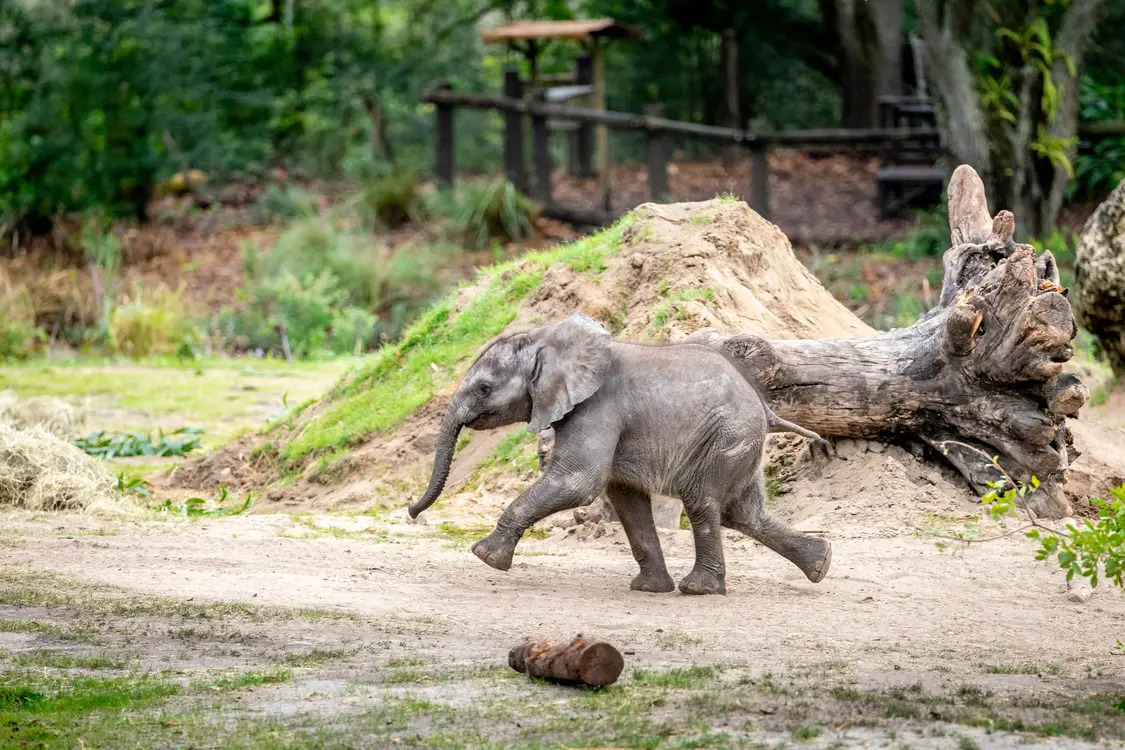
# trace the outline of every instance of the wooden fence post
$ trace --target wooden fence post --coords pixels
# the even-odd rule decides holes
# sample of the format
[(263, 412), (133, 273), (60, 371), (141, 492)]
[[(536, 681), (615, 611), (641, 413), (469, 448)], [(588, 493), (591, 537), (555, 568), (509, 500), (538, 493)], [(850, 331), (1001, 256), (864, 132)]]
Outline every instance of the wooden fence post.
[[(535, 180), (533, 197), (544, 205), (552, 202), (551, 181), (551, 159), (549, 149), (549, 135), (547, 119), (543, 114), (533, 114), (531, 119), (532, 125), (532, 158)], [(541, 103), (545, 101), (545, 92), (538, 90), (533, 97), (535, 101)]]
[[(572, 148), (574, 152), (572, 159), (572, 175), (579, 177), (587, 178), (594, 175), (593, 164), (593, 154), (594, 142), (592, 126), (587, 123), (577, 123), (577, 127), (573, 132)], [(593, 81), (593, 59), (591, 55), (586, 54), (578, 57), (576, 61), (576, 68), (575, 83), (581, 85), (591, 85)]]
[(750, 140), (750, 169), (749, 206), (764, 218), (769, 218), (768, 151), (767, 146), (758, 140)]
[[(522, 192), (527, 193), (524, 147), (524, 118), (522, 113), (514, 111), (505, 111), (504, 163), (507, 179)], [(504, 79), (504, 95), (509, 98), (523, 99), (523, 87), (516, 67), (505, 68)]]
[[(454, 179), (454, 105), (438, 103), (436, 107), (435, 169), (438, 181), (445, 186), (452, 187)], [(446, 91), (452, 90), (452, 85), (447, 82), (441, 82), (437, 88)]]
[[(666, 133), (662, 130), (647, 130), (646, 135), (646, 146), (648, 166), (649, 194), (649, 199), (654, 202), (661, 202), (667, 199), (668, 195), (667, 163), (668, 159), (668, 139)], [(646, 114), (653, 116), (663, 116), (663, 107), (659, 104), (646, 105)]]

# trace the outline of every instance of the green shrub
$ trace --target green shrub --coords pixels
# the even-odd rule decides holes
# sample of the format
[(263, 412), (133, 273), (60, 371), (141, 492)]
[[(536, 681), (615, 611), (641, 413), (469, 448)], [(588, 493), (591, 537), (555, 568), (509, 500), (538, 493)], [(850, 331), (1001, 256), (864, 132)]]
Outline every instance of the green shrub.
[[(1113, 190), (1125, 177), (1125, 137), (1104, 138), (1095, 144), (1091, 153), (1079, 154), (1075, 162), (1075, 179), (1068, 188), (1069, 197), (1078, 196), (1088, 198), (1101, 196)], [(1098, 82), (1087, 76), (1083, 78), (1079, 96), (1080, 119), (1082, 123), (1117, 121), (1125, 120), (1125, 78), (1120, 77), (1108, 82)]]
[(344, 302), (376, 310), (379, 303), (379, 292), (382, 282), (377, 254), (374, 248), (364, 245), (359, 237), (342, 230), (321, 219), (298, 221), (278, 239), (272, 251), (253, 262), (257, 276), (262, 279), (290, 276), (296, 279), (318, 278), (327, 272), (335, 279), (333, 287), (344, 292)]
[(885, 246), (887, 251), (896, 257), (917, 260), (928, 257), (940, 257), (950, 247), (951, 241), (948, 223), (948, 211), (943, 201), (942, 208), (934, 211), (918, 211), (915, 215), (915, 226), (910, 234), (902, 238), (888, 241)]
[(317, 196), (310, 191), (294, 186), (283, 186), (272, 182), (258, 198), (256, 207), (259, 220), (272, 221), (282, 219), (295, 219), (316, 217), (317, 213)]
[(486, 247), (492, 238), (521, 242), (534, 234), (534, 219), (538, 213), (538, 207), (531, 199), (520, 193), (510, 181), (498, 182), (471, 182), (460, 184), (451, 192), (447, 191), (437, 194), (431, 202), (433, 213), (448, 216), (455, 230), (480, 249)]
[(223, 309), (215, 319), (220, 337), (240, 350), (259, 350), (263, 353), (300, 358), (349, 353), (371, 347), (377, 342), (376, 317), (366, 309), (347, 304), (347, 293), (330, 271), (323, 271), (318, 275), (310, 275), (300, 278), (287, 273), (257, 281), (243, 290), (244, 304), (240, 307)]
[(416, 175), (405, 173), (397, 173), (380, 178), (368, 184), (359, 196), (357, 214), (367, 227), (395, 227), (410, 222), (417, 222), (424, 218), (424, 214), (420, 191), (420, 181)]
[(13, 285), (0, 268), (0, 360), (24, 360), (30, 356), (36, 343), (42, 341), (44, 337), (42, 333), (35, 325), (35, 312), (30, 293), (23, 285)]
[(136, 287), (131, 297), (116, 305), (109, 319), (107, 329), (107, 342), (113, 350), (130, 357), (175, 354), (182, 356), (194, 356), (197, 350), (198, 336), (196, 327), (182, 299), (182, 293), (163, 288), (147, 294), (140, 287)]

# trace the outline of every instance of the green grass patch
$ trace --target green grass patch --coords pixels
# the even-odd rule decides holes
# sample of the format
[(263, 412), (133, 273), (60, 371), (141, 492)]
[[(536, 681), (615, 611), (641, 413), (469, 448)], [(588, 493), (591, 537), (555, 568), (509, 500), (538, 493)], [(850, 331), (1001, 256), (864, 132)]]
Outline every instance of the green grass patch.
[(74, 626), (55, 623), (15, 619), (0, 619), (0, 632), (17, 633), (31, 633), (78, 642), (94, 643), (98, 641), (95, 631), (83, 626)]
[(657, 671), (640, 668), (634, 669), (632, 673), (632, 682), (637, 685), (676, 688), (698, 688), (713, 680), (718, 676), (720, 669), (714, 666), (702, 665), (694, 665), (686, 668), (675, 668)]
[(707, 303), (714, 303), (714, 291), (710, 288), (688, 288), (669, 294), (666, 280), (662, 280), (658, 293), (665, 298), (654, 310), (652, 320), (647, 330), (648, 338), (661, 341), (664, 337), (662, 330), (671, 318), (683, 319), (687, 317), (687, 310), (683, 303), (689, 301), (701, 301)]
[(75, 740), (89, 724), (110, 713), (144, 708), (178, 693), (180, 689), (176, 684), (148, 677), (105, 678), (101, 677), (80, 678), (51, 676), (36, 671), (11, 671), (0, 673), (0, 747), (80, 747)]
[(58, 651), (44, 650), (16, 653), (10, 656), (11, 663), (18, 666), (50, 668), (57, 669), (116, 670), (126, 669), (132, 661), (108, 656), (83, 656)]
[(277, 668), (270, 670), (255, 670), (216, 677), (211, 679), (199, 681), (193, 684), (193, 689), (199, 691), (214, 691), (219, 692), (239, 690), (243, 688), (286, 683), (291, 681), (293, 676), (291, 670), (287, 668)]
[(516, 318), (520, 303), (537, 288), (547, 268), (557, 263), (572, 263), (585, 270), (599, 270), (605, 267), (605, 259), (619, 252), (625, 229), (633, 222), (628, 215), (607, 230), (575, 242), (549, 251), (526, 254), (520, 259), (481, 270), (476, 283), (483, 288), (459, 313), (456, 309), (457, 291), (433, 306), (407, 329), (400, 341), (383, 347), (352, 375), (341, 380), (333, 390), (328, 407), (308, 422), (281, 451), (282, 462), (292, 465), (310, 455), (352, 445), (371, 433), (386, 433), (449, 384), (458, 374), (458, 367)]

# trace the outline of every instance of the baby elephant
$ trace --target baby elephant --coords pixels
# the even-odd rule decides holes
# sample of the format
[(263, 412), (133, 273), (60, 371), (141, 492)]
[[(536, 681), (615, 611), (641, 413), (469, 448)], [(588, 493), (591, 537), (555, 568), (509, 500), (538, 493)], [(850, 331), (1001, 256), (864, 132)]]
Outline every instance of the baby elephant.
[(823, 539), (799, 532), (767, 514), (761, 459), (767, 431), (790, 431), (821, 441), (818, 435), (774, 416), (736, 364), (719, 351), (700, 344), (645, 345), (612, 340), (605, 328), (581, 312), (562, 322), (497, 338), (483, 350), (458, 387), (441, 427), (432, 477), (424, 496), (408, 509), (412, 518), (430, 507), (445, 487), (460, 428), (487, 429), (524, 421), (533, 435), (553, 426), (556, 442), (544, 474), (504, 511), (494, 531), (471, 548), (480, 559), (498, 570), (510, 569), (515, 546), (529, 526), (553, 513), (577, 507), (605, 492), (624, 528), (640, 571), (630, 588), (650, 592), (671, 592), (675, 586), (667, 571), (651, 511), (650, 492), (681, 498), (692, 525), (696, 555), (694, 567), (678, 586), (684, 594), (725, 594), (725, 568), (720, 529), (722, 525), (748, 534), (797, 565), (813, 583), (822, 580), (830, 567), (831, 545)]

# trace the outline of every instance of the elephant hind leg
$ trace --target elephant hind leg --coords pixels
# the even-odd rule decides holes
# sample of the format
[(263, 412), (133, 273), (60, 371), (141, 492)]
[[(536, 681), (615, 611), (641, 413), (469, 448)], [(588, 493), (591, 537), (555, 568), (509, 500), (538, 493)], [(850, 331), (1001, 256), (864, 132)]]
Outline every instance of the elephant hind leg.
[(631, 581), (630, 589), (659, 593), (673, 592), (675, 585), (667, 570), (652, 512), (650, 495), (646, 492), (622, 485), (611, 483), (606, 487), (606, 493), (624, 529), (634, 557), (640, 567), (640, 573)]
[(750, 536), (794, 563), (814, 583), (821, 581), (827, 573), (831, 562), (831, 544), (825, 539), (800, 532), (771, 516), (765, 508), (765, 489), (764, 476), (759, 468), (743, 497), (734, 501), (723, 513), (723, 525), (737, 530)]
[(681, 580), (679, 587), (683, 594), (725, 594), (725, 563), (723, 551), (718, 504), (701, 492), (692, 491), (681, 494), (685, 509), (693, 531), (696, 559), (692, 571)]

